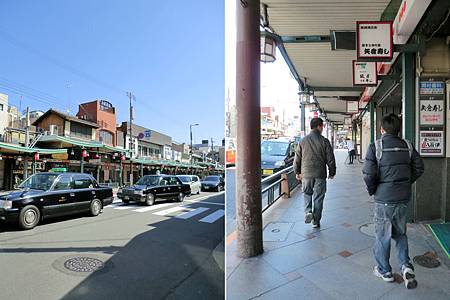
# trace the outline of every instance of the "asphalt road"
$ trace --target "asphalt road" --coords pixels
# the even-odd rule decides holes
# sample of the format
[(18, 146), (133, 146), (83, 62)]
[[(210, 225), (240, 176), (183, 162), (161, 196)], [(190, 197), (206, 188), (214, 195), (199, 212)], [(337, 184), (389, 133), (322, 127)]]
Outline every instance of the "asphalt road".
[[(231, 234), (235, 230), (236, 226), (236, 172), (235, 167), (226, 169), (226, 226), (226, 235)], [(263, 189), (280, 178), (279, 176), (268, 182), (263, 183), (261, 188)], [(262, 195), (262, 207), (265, 207), (267, 204), (267, 193)], [(278, 188), (277, 186), (275, 193), (278, 193)]]
[(187, 197), (184, 203), (168, 202), (158, 202), (155, 206), (131, 205), (124, 206), (119, 202), (105, 208), (99, 217), (88, 217), (84, 215), (71, 216), (47, 221), (30, 231), (20, 231), (13, 226), (0, 224), (0, 299), (168, 299), (224, 299), (224, 192), (221, 193), (203, 193), (199, 196)]

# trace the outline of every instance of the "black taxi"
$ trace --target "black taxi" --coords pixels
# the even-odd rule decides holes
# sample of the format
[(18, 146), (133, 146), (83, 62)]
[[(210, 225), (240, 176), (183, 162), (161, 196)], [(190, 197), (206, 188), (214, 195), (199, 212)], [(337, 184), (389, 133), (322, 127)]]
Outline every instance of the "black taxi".
[(153, 205), (157, 199), (172, 199), (181, 202), (184, 200), (185, 196), (190, 194), (191, 190), (189, 184), (184, 184), (176, 175), (145, 175), (137, 181), (135, 185), (124, 188), (118, 190), (117, 197), (121, 199), (123, 203), (129, 203), (130, 201), (137, 202), (141, 202), (147, 205)]
[(97, 216), (101, 213), (104, 206), (112, 203), (113, 199), (113, 195), (112, 188), (108, 187), (100, 186), (92, 176), (88, 174), (78, 173), (64, 173), (45, 172), (32, 175), (19, 185), (18, 189), (0, 194), (0, 221), (15, 222), (23, 229), (29, 229), (33, 228), (42, 220), (46, 218), (86, 212), (93, 216)]

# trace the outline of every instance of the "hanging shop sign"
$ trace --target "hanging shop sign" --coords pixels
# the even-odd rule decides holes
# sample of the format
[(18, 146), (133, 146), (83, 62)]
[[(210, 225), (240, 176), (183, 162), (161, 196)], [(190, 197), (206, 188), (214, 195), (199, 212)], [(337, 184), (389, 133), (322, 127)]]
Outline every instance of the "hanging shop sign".
[(352, 121), (350, 117), (345, 117), (344, 120), (344, 125), (351, 125), (352, 123)]
[(357, 57), (358, 61), (363, 61), (366, 59), (384, 61), (391, 60), (393, 56), (393, 37), (392, 22), (388, 21), (357, 21)]
[(51, 156), (53, 159), (66, 160), (67, 160), (69, 155), (67, 154), (69, 153), (58, 153), (56, 154), (51, 154)]
[(442, 100), (420, 100), (420, 125), (440, 126), (444, 126), (445, 110), (445, 102)]
[(376, 62), (359, 62), (353, 59), (352, 63), (353, 77), (353, 86), (377, 86), (377, 69)]
[(394, 39), (395, 44), (406, 44), (409, 38), (416, 28), (422, 17), (432, 0), (403, 0), (400, 6), (395, 19), (393, 23)]
[(347, 111), (347, 113), (358, 113), (359, 111), (359, 101), (346, 101)]
[(444, 131), (419, 131), (419, 154), (423, 156), (444, 156)]

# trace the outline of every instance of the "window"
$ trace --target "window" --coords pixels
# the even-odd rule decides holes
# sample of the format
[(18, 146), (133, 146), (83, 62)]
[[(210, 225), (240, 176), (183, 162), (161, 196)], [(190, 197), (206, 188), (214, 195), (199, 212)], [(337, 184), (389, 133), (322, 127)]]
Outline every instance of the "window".
[(192, 176), (193, 182), (197, 182), (199, 180), (197, 176)]
[(169, 182), (170, 185), (179, 185), (179, 181), (178, 181), (177, 177), (171, 176)]
[(4, 111), (4, 105), (2, 104), (0, 104), (0, 111)]
[(55, 185), (54, 190), (65, 190), (72, 189), (72, 183), (73, 185), (72, 177), (69, 175), (63, 175), (59, 178), (58, 182)]
[(162, 186), (164, 186), (168, 185), (168, 180), (166, 179), (161, 179), (160, 184)]
[(70, 130), (71, 136), (77, 137), (86, 138), (90, 139), (92, 136), (92, 128), (90, 127), (79, 123), (71, 122), (70, 126)]
[(109, 145), (113, 145), (113, 134), (107, 131), (101, 130), (99, 133), (99, 141), (100, 141), (104, 143)]
[(93, 182), (90, 177), (81, 175), (74, 177), (74, 188), (76, 189), (93, 188), (94, 186)]
[(143, 153), (142, 151), (143, 155), (144, 156), (148, 156), (148, 148), (146, 147), (142, 147)]

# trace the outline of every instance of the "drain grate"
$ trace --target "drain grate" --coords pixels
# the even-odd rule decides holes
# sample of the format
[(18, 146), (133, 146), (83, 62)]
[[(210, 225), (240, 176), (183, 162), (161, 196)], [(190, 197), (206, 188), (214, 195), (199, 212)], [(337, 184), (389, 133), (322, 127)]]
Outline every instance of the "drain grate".
[(71, 271), (78, 272), (94, 272), (103, 268), (104, 267), (104, 263), (100, 260), (92, 257), (76, 257), (68, 259), (64, 263), (64, 267), (67, 269)]
[(438, 259), (436, 254), (433, 252), (428, 251), (421, 255), (415, 256), (413, 259), (413, 261), (423, 267), (430, 268), (436, 268), (440, 266), (440, 263)]

